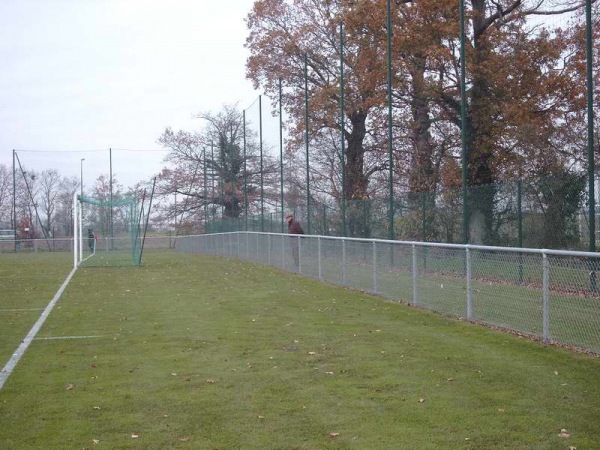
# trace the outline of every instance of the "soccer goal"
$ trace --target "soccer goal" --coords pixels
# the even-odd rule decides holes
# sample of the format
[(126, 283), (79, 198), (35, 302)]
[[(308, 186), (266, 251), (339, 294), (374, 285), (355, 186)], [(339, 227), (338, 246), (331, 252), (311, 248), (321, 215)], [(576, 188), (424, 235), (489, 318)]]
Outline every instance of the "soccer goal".
[(100, 267), (140, 265), (143, 245), (143, 200), (133, 196), (121, 196), (112, 200), (79, 195), (75, 194), (73, 203), (74, 253), (74, 265), (84, 267)]

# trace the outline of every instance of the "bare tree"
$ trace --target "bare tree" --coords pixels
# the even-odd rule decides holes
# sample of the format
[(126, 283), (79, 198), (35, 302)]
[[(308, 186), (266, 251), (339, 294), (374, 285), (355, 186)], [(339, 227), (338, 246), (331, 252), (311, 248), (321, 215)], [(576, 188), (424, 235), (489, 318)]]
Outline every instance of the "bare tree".
[(0, 228), (8, 227), (12, 220), (12, 174), (9, 169), (9, 168), (4, 165), (0, 165)]
[(58, 227), (58, 234), (65, 236), (71, 236), (73, 233), (73, 198), (75, 194), (79, 189), (79, 180), (75, 177), (63, 177), (59, 186), (59, 193), (57, 197), (57, 211), (55, 215), (55, 222)]
[(48, 169), (41, 172), (39, 184), (39, 210), (45, 217), (45, 223), (44, 225), (49, 235), (53, 236), (53, 229), (55, 220), (54, 215), (57, 205), (58, 199), (60, 192), (60, 187), (61, 179), (59, 173), (56, 169)]

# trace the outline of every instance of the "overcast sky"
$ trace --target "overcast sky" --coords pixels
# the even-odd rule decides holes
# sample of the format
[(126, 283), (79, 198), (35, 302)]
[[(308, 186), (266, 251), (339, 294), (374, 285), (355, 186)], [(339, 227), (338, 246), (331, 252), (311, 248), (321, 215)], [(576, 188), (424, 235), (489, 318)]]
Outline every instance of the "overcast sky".
[(246, 35), (245, 19), (253, 4), (252, 0), (0, 0), (0, 163), (12, 167), (12, 149), (16, 149), (22, 164), (36, 170), (55, 168), (65, 175), (79, 176), (82, 164), (85, 185), (90, 187), (96, 177), (109, 171), (108, 148), (145, 151), (113, 150), (113, 171), (119, 182), (126, 185), (148, 178), (160, 169), (164, 152), (148, 151), (162, 148), (155, 142), (165, 128), (195, 130), (202, 124), (192, 116), (202, 111), (218, 111), (223, 104), (239, 103), (241, 110), (251, 104), (259, 94), (245, 78), (245, 62), (248, 54), (244, 46)]

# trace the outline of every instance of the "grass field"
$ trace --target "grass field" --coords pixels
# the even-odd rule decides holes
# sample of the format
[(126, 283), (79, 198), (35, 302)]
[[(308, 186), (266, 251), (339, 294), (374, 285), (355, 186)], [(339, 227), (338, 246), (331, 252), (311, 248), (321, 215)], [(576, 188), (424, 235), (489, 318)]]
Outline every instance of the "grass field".
[[(0, 393), (0, 449), (79, 449), (83, 448), (142, 449), (537, 449), (600, 448), (600, 360), (529, 341), (287, 273), (232, 260), (166, 252), (146, 254), (144, 267), (82, 268), (76, 274), (55, 309)], [(0, 352), (2, 366), (39, 315), (39, 310), (17, 315), (16, 309), (45, 307), (68, 273), (70, 259), (54, 262), (31, 255), (4, 255), (0, 260)]]

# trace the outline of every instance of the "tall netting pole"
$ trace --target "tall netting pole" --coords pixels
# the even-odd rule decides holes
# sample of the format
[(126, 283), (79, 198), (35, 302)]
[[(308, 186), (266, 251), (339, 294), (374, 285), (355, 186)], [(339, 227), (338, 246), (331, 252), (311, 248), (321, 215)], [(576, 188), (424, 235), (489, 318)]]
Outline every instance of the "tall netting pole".
[(260, 159), (260, 212), (261, 210), (260, 219), (260, 228), (261, 232), (264, 232), (264, 175), (263, 152), (263, 138), (262, 115), (262, 95), (259, 95), (258, 99), (259, 111), (259, 137)]
[[(586, 38), (587, 82), (587, 120), (588, 174), (589, 208), (589, 252), (596, 252), (595, 232), (596, 224), (595, 189), (594, 174), (595, 170), (594, 145), (594, 125), (593, 102), (593, 61), (592, 42), (593, 38), (592, 31), (592, 0), (586, 0)], [(597, 259), (591, 260), (590, 283), (591, 290), (595, 293), (598, 289), (596, 276)]]
[(595, 233), (595, 194), (594, 171), (595, 166), (594, 157), (594, 125), (593, 102), (593, 61), (592, 42), (593, 38), (592, 31), (592, 0), (586, 0), (586, 48), (587, 70), (587, 131), (588, 167), (589, 214), (589, 252), (596, 252)]
[(81, 195), (80, 200), (80, 202), (78, 210), (78, 219), (77, 217), (78, 223), (78, 227), (79, 237), (78, 235), (79, 243), (79, 261), (81, 262), (83, 259), (83, 198)]
[(305, 123), (305, 135), (306, 157), (306, 186), (307, 194), (306, 205), (307, 215), (306, 219), (307, 223), (307, 233), (311, 234), (310, 191), (309, 157), (309, 141), (308, 118), (309, 109), (308, 108), (308, 68), (307, 55), (305, 52), (304, 57), (304, 97), (305, 115), (304, 119)]
[(244, 209), (245, 231), (249, 230), (248, 229), (248, 203), (247, 180), (247, 153), (246, 130), (246, 110), (243, 110), (243, 154), (244, 176), (243, 174), (244, 182)]
[(387, 0), (387, 83), (388, 117), (388, 159), (389, 171), (388, 178), (389, 200), (388, 210), (389, 232), (389, 239), (395, 239), (394, 224), (394, 205), (393, 182), (393, 139), (392, 116), (392, 37), (393, 33), (392, 29), (391, 6), (391, 0)]
[(467, 199), (468, 191), (467, 187), (468, 179), (468, 159), (466, 107), (467, 103), (466, 88), (466, 64), (465, 41), (465, 5), (464, 0), (460, 0), (460, 57), (461, 61), (460, 68), (460, 90), (461, 100), (460, 104), (461, 124), (461, 146), (462, 150), (461, 154), (462, 168), (462, 194), (463, 198), (462, 221), (462, 236), (464, 244), (468, 244), (469, 240), (468, 213), (468, 203)]
[(340, 204), (341, 208), (342, 232), (343, 237), (347, 237), (346, 212), (346, 189), (345, 158), (345, 103), (344, 70), (344, 36), (343, 23), (340, 23), (339, 29), (340, 39), (340, 116), (341, 148), (340, 152), (341, 176), (341, 200)]
[(214, 205), (215, 201), (215, 180), (216, 172), (215, 174), (214, 153), (214, 146), (212, 140), (210, 144), (211, 148), (211, 199), (212, 221), (213, 227), (215, 224), (215, 209), (216, 209)]
[(113, 182), (112, 159), (112, 148), (109, 148), (109, 160), (110, 172), (109, 176), (110, 202), (111, 206), (110, 209), (109, 236), (111, 244), (110, 247), (111, 249), (114, 248), (114, 238), (113, 215), (113, 210), (112, 206), (113, 202)]
[(16, 198), (16, 166), (15, 168), (16, 151), (17, 150), (13, 149), (13, 159), (12, 163), (13, 163), (12, 169), (13, 181), (13, 221), (14, 243), (14, 249), (16, 254), (18, 248), (17, 241), (18, 237), (17, 226)]
[(74, 269), (77, 268), (78, 262), (78, 242), (79, 238), (78, 234), (78, 212), (77, 203), (78, 197), (76, 191), (73, 196), (73, 203), (72, 207), (73, 215), (72, 219), (73, 221), (72, 225), (73, 229), (73, 257)]
[(280, 191), (281, 213), (281, 233), (284, 233), (284, 184), (283, 161), (283, 128), (282, 105), (282, 79), (283, 78), (279, 77), (278, 82), (279, 106), (279, 139), (280, 161)]
[(203, 148), (203, 184), (204, 206), (204, 229), (206, 234), (208, 232), (207, 228), (208, 222), (208, 200), (207, 177), (206, 153), (206, 145)]

